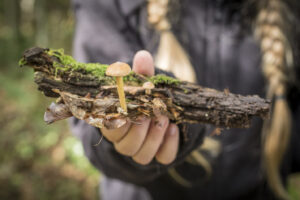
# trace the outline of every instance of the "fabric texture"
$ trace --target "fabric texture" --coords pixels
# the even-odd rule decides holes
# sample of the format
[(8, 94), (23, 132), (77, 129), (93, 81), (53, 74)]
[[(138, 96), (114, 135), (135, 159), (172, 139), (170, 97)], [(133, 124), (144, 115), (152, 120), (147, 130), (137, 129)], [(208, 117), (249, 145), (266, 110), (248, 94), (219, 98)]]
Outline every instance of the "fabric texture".
[[(83, 144), (85, 152), (91, 163), (105, 174), (105, 179), (102, 183), (103, 187), (102, 191), (103, 199), (144, 199), (143, 194), (145, 198), (158, 199), (269, 199), (274, 198), (271, 192), (267, 189), (266, 179), (262, 170), (261, 155), (261, 137), (262, 119), (255, 118), (249, 129), (236, 129), (224, 130), (220, 136), (214, 136), (222, 145), (222, 152), (213, 163), (213, 174), (209, 179), (205, 178), (205, 174), (200, 166), (191, 165), (185, 161), (185, 157), (202, 143), (204, 136), (210, 134), (213, 129), (213, 126), (195, 125), (188, 125), (188, 141), (181, 140), (180, 150), (176, 161), (167, 167), (154, 161), (144, 167), (134, 162), (131, 158), (121, 155), (115, 151), (112, 144), (104, 139), (99, 146), (93, 146), (101, 137), (100, 131), (77, 119), (71, 119), (71, 126), (74, 133), (79, 137)], [(174, 33), (187, 52), (194, 67), (198, 82), (200, 85), (221, 90), (228, 88), (231, 92), (246, 95), (256, 94), (264, 98), (265, 93), (265, 82), (260, 68), (261, 58), (260, 50), (251, 32), (243, 29), (239, 7), (242, 3), (224, 6), (225, 0), (187, 0), (182, 2), (181, 19), (178, 23), (173, 25)], [(145, 49), (154, 54), (160, 37), (147, 23), (146, 0), (87, 0), (83, 1), (73, 0), (76, 17), (76, 29), (74, 43), (74, 57), (81, 62), (91, 62), (112, 63), (118, 60), (130, 63), (136, 51)], [(300, 118), (299, 101), (299, 91), (296, 89), (292, 96), (294, 124), (290, 148), (286, 154), (282, 169), (283, 180), (292, 172), (300, 171), (300, 160), (299, 149), (300, 143), (299, 122)], [(184, 187), (176, 182), (170, 177), (168, 172), (169, 168), (174, 168), (184, 178), (192, 183), (192, 187)], [(233, 5), (236, 9), (231, 9)]]

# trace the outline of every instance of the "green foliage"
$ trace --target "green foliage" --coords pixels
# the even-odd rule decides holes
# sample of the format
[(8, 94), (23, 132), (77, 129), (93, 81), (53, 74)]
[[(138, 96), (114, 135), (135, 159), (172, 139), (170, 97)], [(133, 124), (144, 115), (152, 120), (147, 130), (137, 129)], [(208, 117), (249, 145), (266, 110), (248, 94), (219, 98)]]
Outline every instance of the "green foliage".
[(5, 75), (0, 74), (0, 92), (1, 96), (0, 103), (0, 108), (4, 114), (0, 115), (1, 135), (0, 145), (3, 149), (0, 154), (1, 165), (0, 168), (0, 186), (3, 190), (0, 193), (0, 199), (23, 199), (27, 190), (33, 191), (29, 199), (49, 199), (51, 196), (54, 199), (81, 199), (85, 197), (89, 199), (94, 199), (96, 194), (96, 189), (98, 182), (98, 172), (92, 168), (84, 155), (82, 147), (79, 141), (72, 135), (68, 129), (67, 121), (60, 122), (47, 126), (43, 120), (43, 114), (50, 101), (45, 99), (42, 93), (37, 92), (37, 88), (33, 83), (33, 75), (31, 70), (24, 68), (24, 77), (17, 80), (16, 74), (7, 72), (5, 77)]
[[(0, 199), (39, 199), (43, 200), (52, 199), (97, 199), (99, 174), (90, 164), (84, 155), (81, 143), (70, 132), (67, 121), (63, 121), (47, 126), (43, 120), (44, 111), (50, 103), (37, 89), (34, 83), (32, 70), (25, 68), (20, 69), (18, 65), (25, 65), (24, 58), (17, 62), (25, 49), (34, 46), (52, 47), (53, 48), (62, 47), (70, 52), (74, 25), (72, 13), (68, 0), (55, 0), (51, 1), (41, 0), (36, 1), (24, 0), (20, 1), (12, 0), (4, 0), (4, 3), (0, 3), (0, 13), (0, 55), (1, 59), (0, 74), (0, 131), (1, 135), (0, 144), (1, 149), (0, 154)], [(45, 17), (35, 17), (39, 10)], [(30, 2), (37, 2), (31, 5)], [(17, 12), (9, 12), (13, 10)]]
[(288, 192), (290, 196), (291, 200), (299, 200), (300, 198), (300, 173), (296, 173), (298, 174), (294, 174), (290, 175), (288, 182)]

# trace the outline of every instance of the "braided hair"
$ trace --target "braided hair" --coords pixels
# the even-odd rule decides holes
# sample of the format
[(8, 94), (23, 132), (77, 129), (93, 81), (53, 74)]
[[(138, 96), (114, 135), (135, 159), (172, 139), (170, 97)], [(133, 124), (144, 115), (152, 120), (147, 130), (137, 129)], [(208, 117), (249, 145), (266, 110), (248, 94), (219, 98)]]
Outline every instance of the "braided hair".
[[(277, 197), (284, 199), (288, 199), (288, 195), (283, 186), (279, 173), (281, 163), (290, 140), (291, 124), (291, 113), (287, 98), (289, 81), (295, 79), (293, 72), (294, 63), (292, 43), (291, 42), (293, 38), (291, 35), (294, 31), (292, 25), (295, 21), (291, 11), (286, 2), (282, 0), (248, 0), (249, 2), (244, 4), (247, 6), (255, 4), (257, 9), (254, 19), (253, 27), (254, 35), (258, 42), (261, 48), (262, 58), (262, 70), (268, 84), (267, 97), (273, 100), (273, 107), (270, 119), (264, 122), (263, 131), (263, 160), (265, 172), (270, 189), (273, 190)], [(193, 69), (186, 53), (174, 36), (171, 31), (171, 25), (168, 19), (168, 8), (169, 0), (148, 0), (148, 21), (160, 34), (160, 41), (156, 58), (157, 62), (157, 66), (165, 70), (171, 71), (176, 75), (182, 77), (182, 73), (186, 71), (185, 80), (195, 80), (193, 73)], [(204, 159), (205, 162), (201, 162), (204, 167), (208, 166), (206, 171), (210, 173), (210, 167)], [(195, 153), (190, 154), (195, 156)]]
[(262, 54), (262, 69), (265, 77), (268, 82), (268, 86), (267, 97), (273, 100), (273, 106), (271, 118), (264, 123), (263, 134), (263, 158), (264, 168), (266, 173), (269, 186), (275, 193), (279, 197), (283, 199), (288, 199), (288, 195), (283, 186), (279, 173), (280, 166), (289, 142), (291, 133), (291, 112), (287, 101), (288, 85), (291, 79), (290, 72), (293, 67), (293, 51), (289, 34), (292, 33), (292, 27), (293, 17), (289, 8), (283, 0), (264, 0), (259, 2), (258, 9), (259, 10), (255, 21), (254, 28), (255, 37), (259, 41)]
[[(182, 80), (192, 82), (196, 82), (196, 78), (195, 74), (194, 69), (190, 61), (188, 56), (183, 48), (172, 32), (172, 27), (171, 23), (169, 19), (169, 8), (172, 7), (172, 3), (177, 3), (180, 1), (168, 0), (148, 0), (148, 5), (147, 9), (148, 13), (148, 21), (160, 35), (160, 40), (157, 53), (155, 60), (156, 66), (161, 69), (172, 72), (177, 77)], [(221, 146), (219, 142), (209, 137), (205, 137), (203, 143), (199, 148), (195, 150), (186, 158), (186, 162), (192, 163), (201, 166), (205, 171), (208, 178), (212, 172), (212, 168), (210, 163), (203, 154), (202, 151), (207, 151), (211, 153), (215, 158), (219, 154)], [(177, 182), (183, 186), (188, 187), (193, 186), (190, 182), (186, 180), (173, 168), (169, 170), (170, 176)]]
[(193, 82), (196, 82), (196, 77), (191, 63), (185, 51), (181, 46), (174, 35), (171, 30), (171, 24), (168, 18), (168, 9), (170, 4), (170, 0), (148, 0), (148, 5), (147, 9), (148, 13), (148, 21), (155, 29), (160, 35), (160, 40), (158, 49), (155, 61), (156, 66), (164, 70), (173, 72), (175, 76), (182, 80)]

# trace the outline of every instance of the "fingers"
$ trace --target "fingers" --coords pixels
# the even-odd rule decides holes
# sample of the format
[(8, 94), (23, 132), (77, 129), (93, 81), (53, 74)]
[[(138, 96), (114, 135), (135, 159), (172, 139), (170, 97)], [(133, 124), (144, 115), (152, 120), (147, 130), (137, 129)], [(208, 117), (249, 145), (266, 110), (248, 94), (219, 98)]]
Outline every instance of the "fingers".
[(162, 143), (163, 139), (169, 123), (169, 121), (168, 117), (164, 116), (160, 116), (155, 119), (152, 120), (147, 135), (143, 144), (140, 150), (133, 156), (133, 160), (140, 164), (145, 165), (151, 162), (157, 152), (159, 148)]
[(110, 130), (105, 128), (102, 128), (101, 131), (105, 138), (106, 138), (111, 142), (117, 142), (121, 140), (125, 135), (128, 131), (131, 125), (131, 123), (127, 122), (126, 124), (119, 128)]
[(175, 160), (178, 151), (179, 141), (179, 130), (176, 124), (170, 124), (166, 132), (165, 136), (164, 141), (156, 154), (156, 160), (162, 164), (169, 164)]
[(128, 132), (119, 142), (115, 142), (114, 145), (116, 150), (123, 155), (132, 156), (137, 153), (137, 152), (140, 148), (142, 145), (148, 131), (149, 126), (151, 121), (151, 119), (147, 118), (145, 119), (143, 119), (140, 125), (132, 125)]
[[(153, 120), (147, 118), (143, 119), (140, 125), (130, 124), (132, 123), (127, 123), (122, 127), (118, 129), (113, 130), (101, 129), (104, 136), (113, 143), (116, 150), (120, 153), (127, 156), (131, 156), (133, 160), (140, 164), (144, 165), (150, 163), (153, 159), (155, 157), (157, 161), (163, 164), (167, 164), (171, 163), (175, 159), (178, 149), (179, 138), (179, 134), (178, 127), (174, 124), (169, 125), (169, 119), (165, 116), (160, 116)], [(133, 70), (137, 73), (149, 76), (154, 76), (154, 65), (153, 58), (149, 52), (143, 50), (136, 53), (133, 62)]]
[(149, 76), (153, 76), (154, 74), (154, 63), (152, 55), (147, 51), (143, 50), (141, 50), (136, 53), (133, 60), (133, 71), (137, 73)]
[(161, 116), (154, 119), (145, 118), (141, 120), (139, 125), (133, 125), (130, 123), (125, 124), (123, 127), (113, 130), (101, 129), (104, 136), (114, 144), (116, 150), (120, 153), (127, 156), (131, 156), (135, 162), (144, 165), (149, 163), (153, 160), (154, 156), (158, 162), (162, 164), (169, 164), (175, 160), (177, 154), (179, 142), (179, 131), (177, 125), (173, 124), (169, 124), (169, 119), (165, 116)]

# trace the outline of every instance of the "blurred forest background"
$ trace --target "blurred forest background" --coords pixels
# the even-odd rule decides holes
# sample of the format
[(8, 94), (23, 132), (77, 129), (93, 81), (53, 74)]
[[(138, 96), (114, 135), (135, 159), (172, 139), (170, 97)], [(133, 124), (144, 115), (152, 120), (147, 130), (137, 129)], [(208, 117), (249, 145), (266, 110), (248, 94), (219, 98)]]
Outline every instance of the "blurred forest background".
[[(71, 54), (74, 25), (74, 18), (69, 0), (0, 0), (0, 108), (0, 199), (11, 200), (25, 200), (38, 199), (43, 200), (50, 199), (54, 200), (67, 199), (98, 199), (98, 186), (99, 174), (88, 162), (84, 155), (82, 147), (79, 141), (71, 135), (66, 120), (49, 126), (44, 123), (43, 118), (44, 111), (52, 99), (47, 99), (39, 92), (33, 81), (33, 73), (30, 68), (18, 68), (18, 62), (24, 50), (30, 47), (35, 46), (54, 48), (64, 48), (66, 52)], [(289, 183), (289, 191), (293, 199), (300, 199), (300, 178), (290, 178)]]
[(18, 67), (18, 61), (25, 49), (36, 46), (55, 48), (64, 48), (67, 53), (71, 53), (74, 24), (74, 18), (69, 0), (0, 0), (0, 57), (1, 61), (0, 68), (0, 146), (0, 199), (7, 200), (15, 200), (22, 199), (27, 200), (38, 199), (43, 200), (50, 199), (54, 200), (61, 199), (98, 199), (98, 188), (99, 174), (89, 163), (84, 155), (81, 144), (70, 132), (66, 120), (47, 126), (43, 120), (43, 114), (52, 99), (47, 99), (39, 92), (33, 81), (33, 71), (27, 67), (22, 68)]

